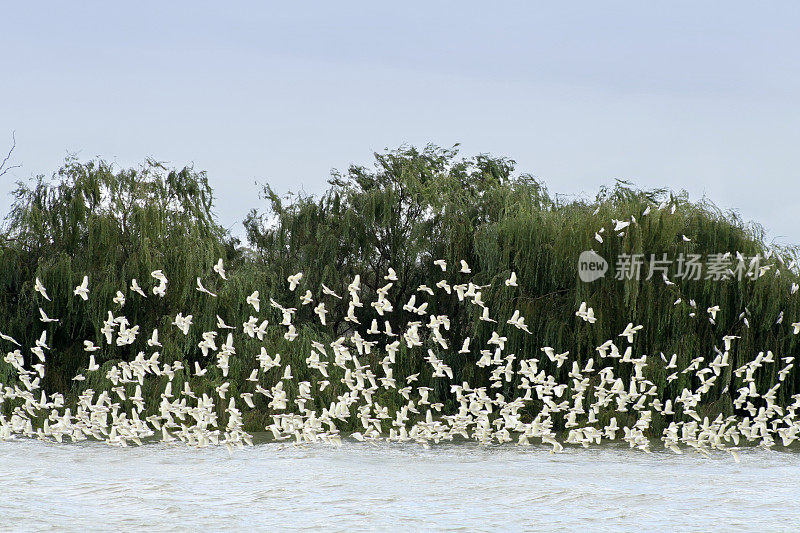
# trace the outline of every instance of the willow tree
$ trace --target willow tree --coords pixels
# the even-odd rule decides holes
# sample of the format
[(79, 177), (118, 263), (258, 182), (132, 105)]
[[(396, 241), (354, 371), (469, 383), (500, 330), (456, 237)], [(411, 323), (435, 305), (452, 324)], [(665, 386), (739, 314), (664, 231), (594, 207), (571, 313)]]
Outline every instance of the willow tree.
[[(691, 202), (685, 193), (638, 190), (622, 181), (591, 198), (562, 200), (529, 175), (517, 173), (513, 160), (488, 156), (459, 157), (457, 149), (405, 147), (376, 154), (373, 167), (355, 166), (332, 174), (327, 191), (319, 197), (294, 193), (283, 199), (265, 185), (266, 211), (252, 211), (244, 222), (251, 249), (242, 251), (214, 220), (212, 192), (204, 174), (189, 169), (173, 170), (151, 161), (136, 169), (117, 169), (101, 161), (69, 162), (51, 178), (19, 185), (0, 243), (0, 330), (31, 346), (45, 328), (52, 349), (48, 357), (45, 388), (61, 392), (108, 388), (103, 372), (93, 373), (84, 385), (69, 380), (88, 363), (82, 340), (101, 340), (100, 327), (109, 310), (141, 328), (142, 335), (130, 346), (104, 345), (96, 357), (102, 365), (133, 357), (145, 347), (147, 333), (158, 327), (162, 333), (162, 362), (198, 362), (200, 332), (216, 330), (216, 314), (238, 328), (252, 313), (245, 299), (254, 290), (298, 311), (294, 318), (300, 337), (293, 343), (284, 338), (278, 310), (264, 303), (258, 318), (270, 321), (265, 341), (240, 336), (226, 379), (212, 363), (204, 378), (177, 371), (175, 389), (191, 378), (194, 391), (213, 393), (213, 386), (229, 380), (231, 394), (255, 388), (245, 378), (257, 364), (253, 356), (263, 346), (271, 353), (282, 353), (300, 380), (313, 380), (305, 362), (312, 340), (330, 341), (358, 327), (362, 335), (373, 319), (388, 320), (395, 333), (423, 317), (402, 307), (412, 296), (430, 303), (426, 313), (450, 317), (449, 350), (427, 339), (424, 352), (400, 349), (395, 367), (398, 379), (415, 372), (439, 402), (453, 402), (449, 380), (431, 376), (423, 355), (429, 347), (454, 370), (454, 382), (488, 387), (510, 399), (520, 394), (520, 374), (495, 388), (474, 354), (495, 331), (507, 338), (505, 353), (520, 359), (539, 358), (539, 366), (566, 384), (573, 361), (581, 365), (598, 357), (596, 347), (609, 340), (621, 343), (619, 335), (629, 321), (645, 326), (632, 343), (633, 353), (648, 355), (646, 373), (661, 395), (674, 395), (700, 378), (687, 373), (670, 382), (660, 354), (678, 353), (680, 369), (696, 357), (712, 358), (724, 335), (739, 336), (730, 354), (733, 368), (753, 359), (759, 351), (771, 350), (778, 356), (800, 356), (798, 339), (786, 325), (800, 321), (800, 292), (791, 292), (798, 280), (795, 250), (769, 248), (762, 230), (706, 201)], [(576, 265), (581, 252), (592, 248), (612, 263), (621, 255), (644, 254), (643, 274), (648, 272), (651, 256), (735, 252), (764, 258), (765, 274), (754, 278), (675, 280), (669, 285), (660, 276), (606, 277), (589, 284), (580, 281)], [(311, 289), (317, 301), (322, 283), (345, 298), (333, 302), (327, 326), (321, 326), (310, 305), (300, 305), (285, 280), (297, 271), (305, 274), (300, 290)], [(443, 279), (450, 287), (471, 281), (478, 284), (497, 324), (479, 320), (479, 309), (439, 290), (432, 299), (419, 286), (433, 287)], [(699, 413), (732, 412), (731, 395), (743, 382), (728, 367), (705, 397)], [(398, 274), (389, 293), (395, 310), (379, 318), (371, 306), (391, 267)], [(347, 287), (356, 275), (361, 277), (363, 307), (355, 308), (361, 327), (344, 320), (348, 308)], [(779, 365), (764, 365), (755, 375), (760, 394), (776, 382)], [(776, 401), (784, 405), (800, 390), (799, 373), (784, 380)], [(170, 280), (165, 299), (152, 294), (151, 271), (161, 268)], [(194, 316), (194, 326), (186, 337), (169, 324), (178, 310)], [(344, 389), (332, 368), (331, 386), (315, 400), (320, 408)], [(539, 351), (544, 346), (571, 353), (567, 364), (559, 368)], [(626, 380), (632, 365), (609, 359), (595, 361)], [(590, 326), (574, 314), (582, 301), (593, 307), (599, 322)], [(219, 256), (229, 265), (229, 280), (224, 284), (210, 271)], [(530, 335), (505, 322), (517, 309), (527, 318)], [(87, 303), (73, 295), (73, 289), (88, 275), (91, 295)], [(378, 391), (382, 406), (403, 402), (396, 390)], [(37, 276), (48, 288), (52, 301), (44, 300), (32, 290)], [(381, 346), (361, 361), (380, 371)], [(38, 307), (61, 320), (57, 327), (39, 322)], [(143, 391), (154, 409), (164, 382)], [(211, 298), (195, 290), (197, 275), (219, 297)], [(135, 277), (148, 292), (146, 299), (126, 289)], [(471, 336), (472, 354), (458, 354), (460, 342)], [(267, 416), (267, 405), (259, 398), (253, 417)], [(715, 321), (710, 321), (707, 309), (717, 304), (721, 309)], [(614, 232), (615, 220), (631, 222), (624, 232)], [(127, 293), (124, 306), (113, 303), (117, 290)], [(8, 365), (0, 362), (0, 378), (6, 383)], [(504, 283), (512, 271), (517, 274), (517, 286)], [(446, 272), (432, 263), (438, 258), (448, 263)], [(268, 376), (260, 385), (269, 386), (281, 376)], [(462, 258), (473, 272), (459, 273)]]
[[(30, 184), (18, 183), (12, 207), (6, 219), (0, 262), (4, 265), (0, 272), (0, 331), (11, 334), (29, 347), (45, 329), (53, 351), (46, 364), (45, 389), (68, 393), (73, 386), (71, 378), (87, 364), (82, 341), (91, 340), (104, 347), (97, 355), (98, 361), (132, 358), (144, 345), (150, 329), (164, 325), (166, 311), (190, 308), (202, 323), (214, 321), (199, 311), (210, 306), (195, 290), (195, 279), (231, 250), (231, 242), (213, 214), (213, 195), (204, 173), (185, 168), (176, 171), (152, 160), (135, 169), (118, 169), (102, 160), (85, 162), (70, 159), (50, 178), (39, 176)], [(99, 328), (109, 312), (127, 317), (131, 326), (138, 324), (144, 333), (133, 345), (120, 347), (102, 343)], [(145, 299), (128, 290), (133, 277), (147, 290), (154, 284), (150, 272), (161, 268), (170, 280), (165, 299), (151, 294)], [(191, 336), (164, 346), (164, 361), (170, 361), (188, 354), (193, 340)], [(72, 293), (85, 275), (89, 277), (90, 297), (86, 303)], [(37, 276), (46, 287), (52, 301), (46, 301), (32, 289)], [(61, 321), (57, 326), (39, 322), (39, 308)], [(123, 306), (113, 302), (118, 290), (127, 297)]]
[[(393, 283), (392, 296), (397, 303), (395, 312), (386, 317), (397, 330), (413, 317), (402, 310), (402, 304), (415, 294), (419, 285), (439, 281), (431, 261), (441, 257), (455, 261), (474, 257), (472, 242), (476, 229), (482, 224), (499, 220), (503, 216), (510, 196), (521, 202), (544, 201), (544, 188), (529, 176), (513, 177), (514, 161), (481, 155), (473, 158), (458, 158), (458, 150), (428, 146), (421, 150), (409, 146), (376, 154), (373, 168), (354, 165), (343, 172), (335, 171), (329, 181), (330, 188), (319, 198), (298, 193), (281, 199), (268, 184), (263, 190), (269, 203), (266, 212), (252, 211), (245, 222), (249, 241), (259, 261), (274, 274), (274, 292), (285, 297), (285, 277), (298, 271), (304, 272), (309, 286), (318, 288), (322, 283), (343, 294), (355, 275), (360, 275), (365, 299), (375, 298), (376, 290), (387, 283), (385, 277), (391, 267), (399, 278)], [(338, 336), (349, 328), (344, 319), (348, 303), (344, 300), (332, 311), (329, 332)], [(371, 317), (369, 305), (357, 310), (358, 316)], [(300, 309), (301, 315), (312, 321), (310, 309)], [(439, 311), (455, 311), (448, 307)]]

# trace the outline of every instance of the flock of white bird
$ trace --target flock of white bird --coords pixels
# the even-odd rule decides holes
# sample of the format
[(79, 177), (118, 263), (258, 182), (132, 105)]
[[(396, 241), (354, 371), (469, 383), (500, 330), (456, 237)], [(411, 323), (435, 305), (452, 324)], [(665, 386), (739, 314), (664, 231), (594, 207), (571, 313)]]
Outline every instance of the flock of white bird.
[[(775, 402), (779, 388), (794, 368), (794, 357), (762, 352), (732, 371), (743, 383), (734, 396), (735, 407), (746, 416), (702, 417), (696, 411), (730, 363), (729, 353), (738, 336), (723, 336), (714, 354), (695, 356), (686, 367), (678, 368), (678, 356), (634, 354), (632, 344), (642, 326), (631, 324), (579, 361), (551, 346), (541, 347), (541, 353), (519, 355), (506, 352), (507, 338), (494, 331), (485, 346), (472, 346), (469, 337), (453, 348), (444, 337), (451, 325), (448, 317), (427, 312), (431, 298), (457, 298), (461, 305), (475, 306), (477, 319), (490, 323), (505, 322), (521, 335), (531, 333), (519, 310), (509, 317), (497, 317), (482, 299), (482, 287), (469, 280), (470, 266), (462, 260), (450, 277), (463, 279), (462, 284), (440, 280), (431, 287), (423, 284), (401, 308), (420, 320), (408, 321), (403, 331), (393, 331), (386, 317), (395, 310), (390, 295), (398, 274), (390, 267), (373, 303), (374, 317), (365, 331), (354, 311), (364, 306), (359, 275), (347, 286), (349, 333), (325, 345), (313, 339), (305, 363), (316, 379), (285, 386), (294, 379), (292, 366), (262, 346), (259, 353), (237, 353), (237, 335), (264, 341), (269, 321), (259, 317), (263, 304), (258, 290), (245, 299), (255, 315), (242, 324), (228, 325), (217, 315), (216, 330), (203, 332), (197, 348), (206, 364), (187, 369), (178, 361), (170, 365), (159, 361), (159, 330), (149, 331), (147, 345), (151, 351), (104, 369), (112, 391), (83, 390), (72, 410), (60, 393), (46, 394), (40, 387), (50, 349), (46, 329), (27, 354), (13, 337), (0, 333), (0, 341), (10, 348), (3, 359), (16, 371), (14, 383), (0, 384), (0, 403), (16, 401), (11, 415), (0, 415), (0, 441), (22, 436), (54, 441), (94, 439), (121, 446), (153, 440), (197, 446), (226, 445), (230, 449), (252, 443), (252, 436), (243, 429), (242, 410), (255, 408), (254, 396), (264, 396), (272, 421), (265, 429), (278, 441), (341, 443), (343, 426), (354, 421), (360, 430), (348, 435), (360, 441), (416, 442), (424, 445), (463, 438), (484, 443), (545, 444), (560, 452), (565, 444), (586, 446), (621, 439), (634, 448), (649, 452), (654, 442), (650, 423), (655, 412), (669, 418), (679, 410), (684, 414), (667, 424), (660, 438), (664, 447), (678, 454), (688, 448), (703, 453), (726, 449), (738, 462), (737, 448), (745, 442), (771, 447), (779, 440), (786, 447), (800, 436), (800, 394), (792, 396), (794, 403), (783, 408)], [(188, 379), (180, 390), (172, 391), (173, 377), (180, 370), (200, 376), (215, 364), (227, 380), (230, 359), (249, 356), (256, 365), (248, 379), (251, 391), (229, 396), (229, 381), (217, 386), (214, 395), (192, 391)], [(94, 354), (105, 345), (130, 346), (140, 335), (139, 326), (109, 311), (98, 339), (85, 339), (86, 367), (74, 380), (85, 380), (85, 374), (102, 372)], [(393, 366), (401, 346), (423, 358), (433, 378), (444, 380), (456, 401), (452, 409), (431, 397), (432, 388), (414, 385), (420, 374), (396, 376)], [(482, 388), (456, 382), (443, 354), (455, 350), (464, 357), (475, 357), (476, 365), (489, 370), (491, 386)], [(299, 306), (311, 305), (320, 324), (326, 324), (327, 304), (345, 298), (323, 284), (317, 296), (308, 288), (302, 295), (303, 272), (287, 277), (288, 289), (299, 296)], [(668, 383), (689, 372), (700, 382), (669, 398), (644, 376), (647, 365), (659, 365), (670, 373)], [(313, 409), (315, 393), (330, 386), (329, 367), (339, 367), (343, 393), (319, 412)], [(167, 377), (156, 414), (147, 416), (142, 390), (146, 380)], [(299, 335), (292, 318), (297, 309), (269, 299), (269, 305), (280, 311), (285, 340), (294, 341)], [(754, 375), (759, 368), (781, 364), (777, 382), (765, 392), (757, 392)], [(572, 364), (564, 383), (541, 368), (537, 357), (545, 356), (558, 368)], [(401, 406), (391, 411), (374, 397), (380, 389), (393, 390), (402, 397)], [(113, 301), (120, 306), (129, 298), (149, 297), (135, 278), (126, 292), (118, 291)], [(161, 270), (152, 271), (151, 296), (165, 297), (169, 281)], [(184, 336), (194, 327), (192, 314), (177, 313), (170, 324)], [(590, 304), (583, 302), (574, 314), (590, 326), (598, 321)], [(74, 296), (86, 302), (92, 293), (88, 276), (74, 290)], [(519, 393), (507, 399), (497, 390), (512, 382), (518, 383)], [(34, 287), (43, 303), (51, 299), (38, 277)], [(625, 382), (612, 368), (629, 364), (630, 378)], [(228, 280), (221, 258), (211, 274)], [(40, 307), (40, 320), (46, 324), (59, 322)], [(636, 221), (612, 222), (617, 233)], [(216, 297), (197, 277), (197, 291)], [(504, 281), (509, 288), (518, 286), (515, 272)], [(721, 308), (708, 308), (707, 319), (714, 321)], [(443, 259), (433, 263), (444, 272), (451, 268)], [(800, 334), (800, 322), (791, 324), (792, 334)], [(554, 415), (563, 421), (564, 431), (558, 431)], [(218, 417), (217, 402), (227, 406)]]

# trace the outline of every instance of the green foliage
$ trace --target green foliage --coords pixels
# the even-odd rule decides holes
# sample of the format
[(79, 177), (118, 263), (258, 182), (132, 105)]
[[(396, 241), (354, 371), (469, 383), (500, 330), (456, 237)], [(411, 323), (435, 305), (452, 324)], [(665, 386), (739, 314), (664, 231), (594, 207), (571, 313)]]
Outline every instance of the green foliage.
[[(757, 280), (686, 280), (667, 287), (658, 276), (648, 281), (651, 254), (675, 259), (681, 254), (741, 253), (748, 257), (769, 252), (761, 227), (745, 224), (735, 212), (723, 212), (707, 200), (693, 204), (685, 193), (676, 194), (664, 189), (640, 191), (624, 181), (602, 189), (594, 200), (563, 200), (551, 196), (542, 184), (528, 175), (514, 175), (514, 161), (483, 156), (460, 160), (455, 151), (430, 146), (421, 151), (409, 147), (376, 155), (375, 169), (354, 166), (344, 173), (334, 173), (330, 189), (320, 198), (293, 194), (286, 202), (265, 186), (269, 207), (266, 213), (251, 212), (245, 223), (258, 260), (276, 271), (276, 291), (285, 299), (284, 276), (303, 270), (311, 288), (323, 283), (341, 293), (357, 273), (368, 290), (363, 299), (371, 302), (389, 266), (399, 273), (393, 291), (395, 306), (391, 319), (394, 330), (416, 317), (399, 308), (422, 285), (445, 279), (451, 284), (465, 282), (454, 268), (462, 258), (472, 266), (474, 283), (485, 284), (484, 299), (498, 317), (510, 317), (517, 308), (525, 316), (533, 334), (527, 335), (502, 321), (497, 325), (479, 321), (475, 310), (452, 299), (436, 297), (428, 309), (433, 314), (448, 314), (453, 324), (450, 334), (451, 347), (470, 335), (474, 345), (483, 345), (494, 330), (509, 338), (506, 350), (520, 358), (539, 357), (541, 346), (553, 346), (583, 364), (597, 355), (595, 347), (618, 336), (628, 322), (645, 326), (634, 343), (634, 353), (650, 353), (652, 379), (662, 391), (676, 393), (692, 378), (682, 378), (668, 386), (659, 353), (680, 355), (679, 366), (699, 355), (712, 359), (723, 335), (739, 335), (731, 363), (735, 367), (770, 349), (779, 355), (798, 355), (797, 339), (785, 325), (800, 319), (799, 295), (789, 295), (790, 284), (799, 278), (785, 264), (797, 257), (796, 248), (773, 249), (774, 270)], [(578, 281), (577, 257), (590, 248), (610, 259), (622, 254), (645, 254), (641, 280), (617, 280), (610, 276), (591, 284)], [(489, 385), (488, 372), (475, 366), (475, 355), (461, 356), (451, 351), (442, 355), (456, 372), (454, 383), (468, 378), (473, 386)], [(729, 371), (709, 395), (709, 403), (733, 394), (737, 385)], [(337, 336), (349, 331), (343, 319), (347, 306), (343, 302), (333, 313), (328, 335)], [(593, 306), (600, 321), (589, 326), (574, 315), (582, 300)], [(787, 379), (779, 394), (782, 403), (799, 390), (797, 372)], [(611, 231), (611, 219), (623, 220), (638, 219), (621, 239)], [(566, 382), (569, 364), (559, 369), (543, 356), (539, 366)], [(776, 369), (759, 373), (759, 388), (764, 390), (775, 383)], [(723, 309), (714, 325), (708, 322), (706, 308), (717, 304)], [(419, 356), (406, 368), (408, 373), (423, 371), (425, 363)], [(615, 374), (627, 378), (631, 365), (614, 363)], [(507, 287), (503, 282), (515, 270), (520, 287)], [(502, 389), (507, 398), (517, 394), (517, 380)], [(431, 262), (444, 257), (450, 266), (445, 274)], [(362, 324), (375, 316), (367, 306), (359, 310)], [(448, 399), (447, 385), (433, 386), (442, 400)], [(605, 226), (606, 237), (601, 245), (592, 236)], [(783, 310), (784, 326), (774, 324)], [(662, 201), (676, 208), (656, 209)], [(310, 311), (303, 318), (313, 322)], [(373, 364), (383, 356), (375, 353)]]
[[(214, 219), (212, 193), (205, 176), (190, 169), (169, 170), (159, 163), (148, 161), (139, 169), (117, 170), (103, 161), (78, 162), (70, 159), (50, 180), (40, 175), (31, 186), (20, 183), (14, 193), (14, 204), (7, 218), (0, 253), (0, 307), (0, 331), (13, 335), (25, 346), (31, 346), (45, 328), (48, 332), (48, 343), (58, 350), (47, 360), (45, 386), (50, 391), (69, 391), (72, 385), (70, 378), (86, 364), (82, 341), (87, 338), (100, 344), (100, 328), (109, 310), (127, 317), (131, 326), (138, 324), (144, 332), (165, 326), (162, 316), (167, 310), (187, 308), (207, 324), (213, 323), (214, 309), (194, 289), (196, 275), (207, 271), (217, 258), (225, 256), (227, 236)], [(134, 277), (147, 290), (152, 284), (151, 271), (162, 268), (171, 279), (165, 299), (150, 294), (146, 299), (126, 290)], [(146, 346), (143, 334), (133, 346), (104, 346), (97, 355), (99, 362), (132, 358)], [(190, 342), (164, 346), (164, 355), (179, 358), (192, 352)], [(85, 275), (89, 276), (91, 297), (86, 303), (72, 293)], [(60, 320), (59, 324), (46, 327), (38, 321), (40, 307)], [(46, 301), (32, 290), (37, 276), (47, 288), (52, 302)], [(127, 300), (123, 307), (111, 303), (117, 291), (125, 292)]]
[[(464, 159), (453, 149), (428, 146), (421, 150), (407, 147), (376, 154), (374, 168), (355, 166), (332, 175), (329, 189), (319, 197), (296, 193), (281, 199), (268, 184), (264, 187), (265, 211), (252, 210), (245, 220), (249, 248), (243, 248), (215, 222), (213, 196), (204, 174), (186, 168), (176, 172), (150, 160), (139, 169), (117, 170), (101, 160), (82, 163), (70, 159), (52, 179), (38, 178), (33, 186), (19, 185), (0, 243), (0, 329), (30, 347), (45, 328), (54, 354), (48, 358), (44, 389), (75, 395), (85, 388), (108, 389), (111, 383), (101, 376), (81, 384), (70, 380), (88, 364), (82, 340), (102, 341), (99, 329), (110, 310), (141, 326), (142, 335), (130, 346), (103, 345), (96, 358), (101, 365), (131, 360), (140, 352), (152, 353), (145, 340), (154, 327), (162, 331), (162, 361), (190, 366), (197, 360), (210, 371), (202, 378), (176, 375), (175, 390), (188, 378), (199, 395), (226, 380), (199, 352), (200, 332), (216, 330), (216, 314), (239, 329), (253, 311), (244, 301), (253, 290), (297, 309), (294, 320), (301, 335), (293, 344), (283, 339), (279, 313), (264, 303), (261, 316), (272, 323), (263, 342), (246, 338), (230, 361), (231, 392), (253, 391), (254, 385), (246, 381), (261, 346), (281, 355), (303, 378), (316, 384), (319, 377), (303, 373), (311, 337), (329, 342), (353, 329), (345, 319), (348, 298), (331, 302), (328, 326), (321, 326), (310, 306), (295, 305), (297, 294), (288, 292), (286, 276), (304, 271), (303, 286), (317, 294), (322, 283), (343, 296), (356, 273), (361, 277), (364, 306), (355, 311), (365, 330), (376, 315), (370, 305), (391, 266), (399, 276), (390, 293), (396, 310), (385, 317), (397, 333), (416, 316), (401, 308), (414, 293), (419, 301), (428, 299), (417, 287), (444, 279), (452, 286), (469, 279), (457, 271), (460, 259), (468, 262), (498, 325), (478, 321), (475, 307), (461, 304), (455, 296), (431, 298), (429, 313), (450, 316), (450, 350), (438, 353), (455, 372), (454, 382), (488, 387), (488, 370), (476, 367), (476, 356), (456, 354), (463, 337), (471, 336), (473, 346), (484, 346), (494, 329), (509, 340), (505, 352), (521, 358), (539, 357), (541, 367), (565, 383), (573, 359), (583, 365), (607, 339), (621, 342), (618, 336), (628, 322), (645, 326), (634, 342), (634, 353), (649, 353), (648, 377), (665, 393), (677, 394), (693, 378), (684, 376), (668, 385), (659, 353), (678, 353), (680, 369), (694, 356), (712, 357), (723, 335), (740, 335), (731, 354), (733, 368), (768, 349), (781, 356), (798, 355), (797, 337), (790, 334), (784, 324), (800, 321), (800, 295), (788, 292), (798, 273), (773, 259), (774, 269), (758, 280), (687, 280), (668, 287), (659, 279), (617, 280), (610, 276), (591, 284), (579, 282), (576, 262), (581, 251), (593, 248), (608, 260), (624, 253), (663, 254), (740, 252), (748, 256), (767, 253), (763, 230), (705, 201), (697, 203), (666, 190), (641, 191), (622, 181), (601, 190), (594, 200), (552, 197), (544, 185), (529, 175), (515, 173), (515, 161), (483, 155)], [(400, 350), (394, 377), (420, 372), (420, 384), (432, 387), (433, 401), (451, 402), (448, 382), (433, 377), (421, 355)], [(707, 405), (730, 406), (729, 396), (741, 383), (728, 371), (708, 395)], [(195, 316), (191, 333), (186, 337), (170, 325), (174, 309)], [(170, 280), (166, 298), (152, 295), (150, 272), (161, 268)], [(569, 363), (558, 369), (539, 351), (545, 345), (571, 354)], [(779, 391), (779, 404), (800, 391), (797, 371), (791, 374)], [(583, 300), (593, 306), (599, 322), (591, 326), (574, 315)], [(760, 393), (776, 381), (777, 368), (765, 367), (756, 374)], [(318, 397), (319, 407), (343, 391), (333, 368), (330, 388)], [(85, 275), (90, 277), (91, 299), (85, 303), (71, 293)], [(526, 318), (531, 336), (505, 323), (517, 308)], [(228, 264), (229, 281), (223, 283), (210, 269), (220, 256)], [(611, 219), (628, 220), (638, 219), (621, 238), (614, 235)], [(402, 399), (395, 391), (381, 391), (375, 398), (384, 405), (398, 406)], [(32, 291), (36, 276), (46, 285), (53, 302), (45, 301)], [(263, 428), (266, 401), (257, 399), (257, 413), (246, 417)], [(518, 394), (519, 375), (499, 389), (508, 399)], [(39, 306), (62, 322), (47, 327), (38, 321)], [(133, 277), (149, 292), (146, 300), (126, 289)], [(797, 257), (796, 249), (779, 249), (772, 255), (786, 262)], [(715, 324), (709, 323), (705, 309), (716, 304), (723, 308)], [(220, 297), (212, 298), (195, 290), (196, 276)], [(154, 410), (164, 383), (145, 391)], [(362, 361), (376, 368), (384, 353), (378, 349)], [(271, 387), (281, 378), (275, 368), (259, 384)], [(615, 362), (614, 373), (626, 379), (631, 366)], [(118, 289), (128, 298), (121, 308), (111, 302)], [(518, 288), (503, 284), (512, 271), (517, 272)], [(9, 366), (0, 361), (0, 382), (9, 377)], [(656, 208), (663, 200), (676, 207), (674, 213)], [(445, 273), (432, 263), (444, 258), (449, 266)], [(592, 237), (606, 227), (602, 245)], [(784, 326), (775, 325), (783, 310)]]

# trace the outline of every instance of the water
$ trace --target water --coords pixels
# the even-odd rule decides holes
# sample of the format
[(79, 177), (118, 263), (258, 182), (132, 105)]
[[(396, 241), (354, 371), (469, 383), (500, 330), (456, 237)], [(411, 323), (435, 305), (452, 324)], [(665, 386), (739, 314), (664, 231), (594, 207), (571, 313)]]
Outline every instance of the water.
[(576, 530), (684, 530), (791, 531), (800, 527), (800, 453), (745, 449), (738, 464), (725, 453), (705, 458), (696, 454), (642, 453), (622, 447), (570, 448), (555, 456), (543, 447), (520, 448), (512, 446), (484, 448), (471, 444), (437, 445), (427, 450), (415, 445), (380, 445), (346, 443), (342, 448), (262, 444), (236, 451), (231, 457), (225, 448), (190, 449), (156, 444), (120, 449), (96, 443), (54, 444), (23, 440), (0, 443), (0, 530), (172, 530), (176, 531), (301, 529), (335, 531), (368, 530)]

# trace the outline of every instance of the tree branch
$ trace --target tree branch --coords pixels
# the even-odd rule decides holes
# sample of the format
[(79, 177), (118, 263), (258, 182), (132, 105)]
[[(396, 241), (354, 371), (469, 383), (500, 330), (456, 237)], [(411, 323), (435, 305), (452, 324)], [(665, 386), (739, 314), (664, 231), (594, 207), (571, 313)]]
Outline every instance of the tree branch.
[(6, 167), (16, 146), (15, 134), (12, 130), (12, 146), (5, 157), (0, 163), (0, 177), (4, 176), (8, 172), (13, 169), (21, 167), (21, 165), (13, 165)]

